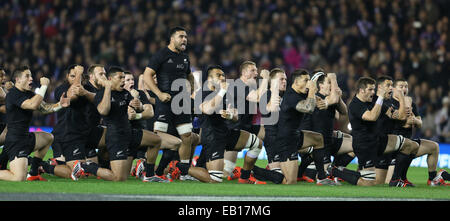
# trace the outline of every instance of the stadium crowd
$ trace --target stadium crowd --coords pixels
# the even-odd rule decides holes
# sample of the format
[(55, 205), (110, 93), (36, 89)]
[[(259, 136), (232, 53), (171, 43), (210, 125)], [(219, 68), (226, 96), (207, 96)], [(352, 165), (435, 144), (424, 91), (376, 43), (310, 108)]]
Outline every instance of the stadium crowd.
[[(136, 75), (143, 73), (152, 55), (167, 44), (167, 29), (180, 24), (188, 30), (189, 39), (187, 51), (191, 62), (192, 71), (201, 70), (209, 64), (221, 64), (228, 78), (237, 78), (239, 64), (246, 60), (255, 61), (259, 68), (283, 67), (288, 77), (296, 68), (306, 68), (312, 70), (318, 67), (336, 73), (346, 103), (350, 102), (356, 81), (359, 77), (368, 76), (375, 78), (386, 73), (395, 79), (404, 78), (409, 82), (410, 92), (423, 119), (423, 125), (420, 131), (416, 131), (416, 136), (438, 141), (450, 142), (450, 124), (448, 119), (450, 91), (450, 77), (449, 23), (448, 12), (450, 2), (446, 0), (365, 1), (361, 0), (327, 0), (289, 2), (280, 0), (229, 0), (217, 1), (183, 0), (170, 1), (118, 0), (79, 1), (71, 0), (8, 0), (0, 2), (0, 63), (9, 75), (19, 66), (28, 65), (35, 74), (34, 78), (36, 85), (42, 76), (48, 77), (53, 83), (49, 87), (48, 99), (56, 101), (52, 92), (64, 79), (63, 69), (74, 63), (87, 67), (95, 63), (125, 67)], [(42, 126), (55, 126), (56, 114), (46, 115), (36, 114), (31, 125)]]

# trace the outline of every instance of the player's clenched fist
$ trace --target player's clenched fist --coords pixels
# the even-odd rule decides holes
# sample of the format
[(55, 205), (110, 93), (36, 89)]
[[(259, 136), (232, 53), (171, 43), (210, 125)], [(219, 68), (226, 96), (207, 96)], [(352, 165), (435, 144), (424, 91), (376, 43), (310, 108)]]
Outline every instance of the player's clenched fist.
[(40, 83), (41, 85), (45, 85), (48, 86), (50, 82), (50, 80), (49, 79), (45, 77), (41, 77), (40, 79)]

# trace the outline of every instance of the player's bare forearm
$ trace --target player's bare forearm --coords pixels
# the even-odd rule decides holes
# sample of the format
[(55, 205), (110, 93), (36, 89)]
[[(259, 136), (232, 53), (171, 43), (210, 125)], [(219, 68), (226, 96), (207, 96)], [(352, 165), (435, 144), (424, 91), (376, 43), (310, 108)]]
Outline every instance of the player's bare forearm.
[(378, 104), (377, 104), (369, 111), (367, 111), (363, 114), (362, 119), (366, 121), (376, 121), (381, 113), (382, 105)]
[(110, 110), (111, 104), (111, 89), (112, 88), (109, 87), (105, 88), (104, 94), (102, 99), (100, 103), (98, 104), (97, 109), (100, 114), (104, 116), (108, 115)]
[(61, 104), (59, 102), (54, 104), (43, 102), (45, 101), (42, 101), (38, 109), (39, 112), (43, 114), (48, 114), (53, 113), (57, 111), (61, 108)]
[(159, 96), (159, 95), (161, 92), (157, 86), (153, 78), (153, 75), (156, 74), (155, 71), (147, 67), (144, 72), (144, 82), (155, 95)]
[(154, 112), (153, 107), (151, 104), (147, 104), (143, 105), (143, 110), (141, 114), (142, 114), (142, 119), (149, 119), (153, 117), (154, 116)]
[(258, 97), (257, 102), (259, 102), (263, 94), (267, 92), (268, 88), (268, 85), (269, 79), (263, 78), (261, 82), (261, 84), (259, 88), (258, 89)]
[(296, 108), (297, 111), (304, 113), (313, 113), (314, 109), (315, 109), (315, 105), (316, 101), (315, 98), (311, 98), (309, 97), (305, 100), (303, 100), (297, 103)]
[(398, 120), (406, 120), (407, 117), (405, 102), (404, 98), (402, 97), (403, 98), (399, 99), (399, 103), (398, 116)]
[(191, 91), (189, 92), (193, 93), (195, 89), (195, 79), (193, 73), (192, 75), (192, 71), (187, 77), (188, 82), (189, 80), (190, 88)]
[(200, 105), (202, 112), (208, 115), (209, 115), (213, 114), (217, 107), (216, 103), (217, 104), (221, 103), (223, 97), (219, 95), (216, 95), (214, 98), (208, 101), (204, 102)]
[(96, 94), (88, 91), (86, 91), (84, 95), (90, 102), (94, 102), (95, 95)]
[(343, 115), (347, 115), (348, 114), (348, 110), (346, 105), (342, 99), (341, 97), (339, 100), (339, 102), (337, 110), (339, 113), (339, 114)]

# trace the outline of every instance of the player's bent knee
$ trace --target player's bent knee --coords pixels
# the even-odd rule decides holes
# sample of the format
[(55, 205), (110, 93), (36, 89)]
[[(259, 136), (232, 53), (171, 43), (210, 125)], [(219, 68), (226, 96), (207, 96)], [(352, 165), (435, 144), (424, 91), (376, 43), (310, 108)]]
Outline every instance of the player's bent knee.
[(257, 158), (259, 155), (261, 151), (260, 145), (260, 141), (258, 137), (256, 135), (252, 134), (250, 134), (250, 135), (245, 146), (245, 148), (249, 148), (249, 150), (247, 153), (248, 156), (252, 158)]
[(403, 145), (400, 150), (404, 153), (407, 154), (417, 153), (419, 147), (418, 143), (415, 142), (411, 140), (407, 139), (404, 141), (404, 145)]
[(431, 141), (433, 149), (433, 152), (438, 153), (439, 153), (440, 149), (439, 148), (439, 144), (437, 142), (433, 141)]
[(26, 181), (26, 175), (17, 175), (17, 176), (15, 175), (11, 181), (19, 182)]

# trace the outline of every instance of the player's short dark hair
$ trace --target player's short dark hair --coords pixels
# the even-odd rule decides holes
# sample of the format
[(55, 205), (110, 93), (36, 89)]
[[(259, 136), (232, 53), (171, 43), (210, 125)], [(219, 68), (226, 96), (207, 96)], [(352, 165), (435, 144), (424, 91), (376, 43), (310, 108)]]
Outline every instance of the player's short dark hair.
[(69, 74), (71, 70), (75, 68), (75, 67), (79, 65), (77, 64), (72, 64), (66, 68), (65, 73), (67, 76)]
[(89, 75), (94, 74), (94, 69), (97, 67), (105, 67), (103, 65), (99, 64), (94, 64), (90, 66), (89, 65), (88, 71), (87, 71)]
[(169, 43), (171, 38), (176, 32), (181, 31), (185, 31), (186, 33), (186, 29), (180, 26), (176, 26), (174, 27), (169, 30), (168, 37), (168, 41)]
[(117, 73), (124, 72), (124, 71), (121, 67), (117, 66), (111, 66), (108, 71), (107, 73), (107, 77), (114, 77)]
[(362, 77), (357, 80), (356, 85), (357, 92), (361, 89), (366, 89), (368, 85), (375, 85), (376, 83), (376, 82), (373, 78), (367, 77)]
[(303, 75), (308, 75), (308, 76), (310, 75), (308, 71), (305, 69), (298, 69), (294, 70), (294, 71), (291, 76), (291, 82), (293, 83), (297, 78), (302, 76)]
[(217, 69), (223, 70), (223, 68), (219, 65), (210, 65), (208, 66), (207, 66), (205, 70), (202, 73), (202, 82), (205, 82), (207, 79), (209, 75), (212, 70)]
[(394, 82), (393, 86), (396, 87), (397, 83), (400, 82), (407, 82), (407, 80), (403, 78), (398, 78), (400, 79), (396, 79)]
[(14, 82), (15, 83), (16, 78), (21, 77), (22, 73), (27, 70), (29, 70), (29, 67), (27, 66), (22, 66), (14, 70), (12, 77), (12, 79)]
[(126, 75), (133, 75), (129, 70), (125, 70), (124, 73)]
[(392, 80), (390, 81), (394, 80), (389, 76), (385, 75), (378, 77), (376, 81), (377, 86), (380, 84), (384, 83), (386, 80)]
[(275, 78), (278, 73), (285, 73), (285, 71), (281, 68), (272, 68), (274, 69), (270, 70), (269, 77), (270, 75), (270, 79), (271, 79)]

